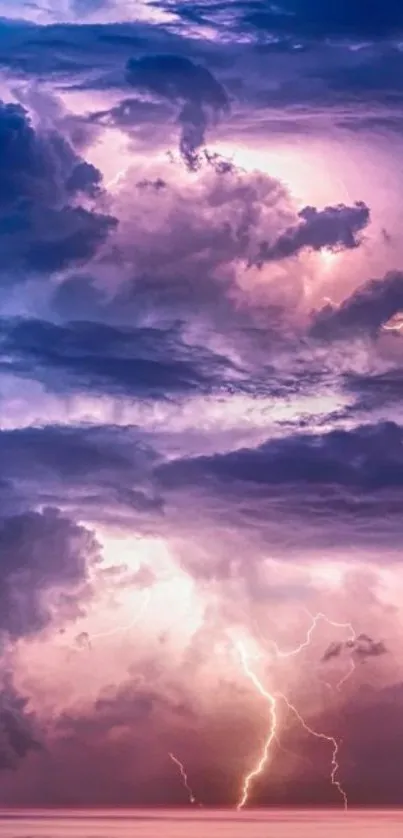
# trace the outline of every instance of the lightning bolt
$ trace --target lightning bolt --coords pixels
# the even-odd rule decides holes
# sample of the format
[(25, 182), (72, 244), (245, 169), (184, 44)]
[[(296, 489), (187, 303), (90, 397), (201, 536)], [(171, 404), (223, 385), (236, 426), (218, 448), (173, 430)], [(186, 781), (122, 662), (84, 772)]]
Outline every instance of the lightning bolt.
[(124, 177), (127, 173), (128, 172), (128, 168), (126, 168), (119, 171), (118, 172), (111, 180), (106, 183), (106, 189), (109, 189), (114, 186), (118, 184)]
[(382, 327), (384, 331), (399, 332), (403, 330), (403, 322), (401, 321), (397, 323), (395, 325), (390, 326), (386, 325), (382, 325), (384, 326)]
[(288, 658), (298, 655), (302, 650), (310, 645), (313, 633), (320, 621), (322, 620), (332, 627), (337, 628), (348, 629), (350, 633), (349, 641), (356, 641), (356, 633), (351, 623), (342, 623), (331, 620), (327, 615), (322, 612), (319, 612), (314, 616), (307, 610), (308, 615), (311, 619), (311, 624), (306, 634), (305, 640), (296, 647), (288, 651), (281, 651), (274, 640), (270, 641), (276, 652), (277, 657), (282, 658)]
[[(286, 651), (280, 649), (274, 640), (269, 641), (274, 648), (277, 658), (284, 659), (296, 656), (309, 646), (312, 640), (312, 636), (319, 622), (324, 621), (333, 628), (342, 629), (347, 629), (349, 632), (348, 640), (353, 643), (357, 640), (357, 635), (353, 625), (349, 622), (339, 622), (332, 620), (323, 612), (319, 612), (313, 616), (306, 608), (305, 610), (311, 620), (311, 624), (307, 631), (305, 640), (293, 649)], [(350, 667), (348, 671), (340, 680), (336, 685), (336, 690), (340, 691), (341, 688), (351, 676), (356, 669), (356, 665), (352, 657), (350, 663)]]
[[(117, 626), (109, 631), (92, 634), (89, 637), (89, 641), (95, 639), (104, 639), (129, 630), (137, 624), (144, 614), (150, 604), (151, 596), (151, 591), (148, 590), (138, 611), (130, 623), (122, 626)], [(81, 647), (82, 649), (87, 647)]]
[(285, 702), (288, 709), (292, 711), (304, 730), (314, 737), (329, 742), (332, 746), (332, 752), (331, 773), (330, 775), (331, 783), (337, 790), (343, 801), (344, 809), (348, 810), (348, 799), (346, 793), (337, 777), (339, 770), (338, 756), (339, 748), (339, 744), (335, 738), (322, 732), (319, 732), (310, 727), (305, 721), (297, 709), (288, 699), (285, 695), (279, 693), (278, 696)]
[(182, 762), (176, 757), (173, 753), (169, 752), (169, 757), (179, 770), (180, 775), (189, 798), (189, 802), (194, 805), (197, 801), (189, 784), (188, 779), (187, 773)]
[(342, 798), (344, 809), (348, 809), (348, 798), (340, 782), (337, 778), (339, 770), (338, 756), (339, 744), (335, 738), (321, 732), (316, 731), (307, 724), (295, 706), (281, 693), (272, 694), (264, 687), (254, 671), (250, 668), (246, 652), (242, 643), (237, 643), (237, 649), (245, 675), (252, 683), (256, 690), (269, 704), (271, 721), (270, 729), (265, 741), (262, 753), (256, 765), (244, 778), (240, 798), (237, 805), (238, 810), (242, 810), (248, 801), (251, 784), (254, 779), (262, 773), (268, 761), (272, 744), (277, 737), (278, 718), (277, 713), (277, 699), (283, 700), (288, 708), (295, 716), (304, 729), (315, 738), (329, 742), (332, 746), (332, 756), (330, 780)]
[(265, 741), (262, 753), (256, 765), (244, 778), (242, 787), (241, 796), (237, 804), (238, 811), (244, 808), (249, 798), (250, 786), (254, 779), (262, 773), (268, 761), (272, 744), (277, 736), (277, 704), (275, 696), (268, 692), (261, 683), (255, 673), (250, 669), (246, 653), (242, 643), (240, 642), (236, 646), (244, 672), (247, 677), (252, 683), (259, 694), (269, 703), (270, 723), (270, 729)]
[(350, 668), (347, 672), (339, 681), (336, 685), (336, 691), (340, 691), (342, 687), (349, 679), (352, 676), (356, 669), (356, 665), (354, 659), (350, 657)]

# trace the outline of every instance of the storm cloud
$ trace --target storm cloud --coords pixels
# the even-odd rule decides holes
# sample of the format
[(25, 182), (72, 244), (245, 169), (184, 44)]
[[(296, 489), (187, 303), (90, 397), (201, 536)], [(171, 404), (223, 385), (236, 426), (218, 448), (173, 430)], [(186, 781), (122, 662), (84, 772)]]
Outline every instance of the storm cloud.
[(382, 279), (370, 280), (360, 287), (337, 308), (328, 305), (316, 314), (312, 330), (314, 336), (329, 338), (334, 337), (347, 337), (351, 335), (367, 334), (374, 337), (378, 334), (382, 326), (388, 323), (395, 314), (403, 310), (403, 275), (399, 272), (390, 272)]
[(300, 211), (299, 216), (301, 220), (299, 224), (286, 230), (277, 240), (271, 244), (265, 242), (260, 245), (260, 250), (256, 263), (261, 266), (267, 261), (277, 261), (297, 254), (305, 248), (315, 251), (325, 248), (332, 250), (339, 248), (353, 249), (359, 246), (358, 234), (368, 225), (370, 217), (369, 208), (362, 202), (353, 207), (341, 206), (333, 207), (326, 207), (322, 212), (313, 207), (307, 207)]
[[(28, 320), (3, 322), (0, 328), (4, 368), (30, 378), (32, 364), (36, 365), (38, 376), (42, 368), (43, 381), (52, 388), (92, 389), (101, 393), (126, 392), (134, 397), (164, 399), (176, 396), (207, 393), (226, 386), (236, 375), (236, 370), (228, 359), (213, 353), (202, 347), (187, 344), (179, 329), (147, 328), (132, 329), (93, 322), (79, 321), (62, 324), (26, 319)], [(99, 353), (99, 346), (103, 346), (103, 354)], [(65, 379), (61, 385), (61, 375)]]
[(53, 620), (54, 608), (67, 618), (75, 617), (79, 612), (79, 593), (86, 581), (89, 563), (97, 559), (98, 553), (97, 543), (91, 533), (58, 513), (55, 509), (48, 509), (41, 513), (29, 512), (3, 518), (0, 524), (0, 543), (1, 607), (0, 632), (8, 638), (13, 639), (39, 632)]
[(90, 259), (116, 222), (110, 217), (78, 202), (96, 199), (101, 187), (101, 172), (78, 156), (65, 138), (54, 132), (35, 130), (25, 109), (21, 105), (0, 103), (1, 194), (0, 203), (0, 259), (4, 282), (15, 282), (24, 279), (27, 273), (52, 273)]
[(31, 752), (37, 752), (42, 748), (41, 738), (41, 731), (33, 713), (29, 711), (27, 698), (22, 695), (15, 689), (10, 674), (6, 672), (2, 677), (2, 682), (0, 692), (0, 769), (5, 770), (16, 770), (20, 762)]
[[(214, 521), (221, 515), (226, 516), (227, 526), (258, 535), (263, 542), (270, 541), (272, 550), (295, 550), (311, 544), (313, 548), (344, 545), (348, 543), (383, 546), (392, 545), (401, 524), (401, 502), (403, 483), (403, 464), (400, 456), (402, 440), (400, 425), (386, 424), (360, 426), (351, 432), (335, 431), (322, 435), (302, 434), (268, 441), (257, 448), (246, 448), (216, 455), (174, 461), (157, 467), (156, 475), (160, 485), (174, 494), (193, 491), (201, 510), (205, 501), (207, 520)], [(280, 512), (286, 527), (278, 526)]]

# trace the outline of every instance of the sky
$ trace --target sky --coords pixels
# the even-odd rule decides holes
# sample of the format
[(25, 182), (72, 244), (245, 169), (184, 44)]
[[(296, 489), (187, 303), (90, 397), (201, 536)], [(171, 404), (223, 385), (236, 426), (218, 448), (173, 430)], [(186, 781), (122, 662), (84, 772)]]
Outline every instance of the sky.
[(0, 0), (0, 804), (6, 806), (309, 805), (381, 805), (401, 803), (403, 761), (402, 552), (403, 512), (403, 167), (403, 5), (397, 0), (343, 0), (198, 0), (37, 0)]

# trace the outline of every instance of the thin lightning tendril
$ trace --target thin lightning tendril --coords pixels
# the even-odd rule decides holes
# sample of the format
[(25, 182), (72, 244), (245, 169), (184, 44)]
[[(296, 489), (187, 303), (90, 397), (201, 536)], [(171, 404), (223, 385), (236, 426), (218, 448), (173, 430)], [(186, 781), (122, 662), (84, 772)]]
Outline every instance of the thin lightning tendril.
[(339, 770), (338, 756), (339, 744), (335, 738), (329, 735), (316, 731), (307, 724), (295, 706), (289, 701), (285, 695), (278, 693), (277, 695), (285, 702), (288, 709), (292, 711), (302, 726), (304, 730), (314, 737), (331, 743), (333, 747), (332, 754), (332, 760), (331, 764), (332, 768), (330, 777), (332, 785), (336, 787), (343, 800), (344, 809), (347, 810), (348, 806), (348, 799), (346, 793), (337, 777)]
[[(333, 628), (344, 629), (348, 629), (350, 633), (348, 640), (352, 643), (356, 642), (357, 637), (355, 629), (350, 622), (341, 623), (331, 620), (324, 612), (319, 612), (314, 616), (305, 608), (308, 615), (311, 619), (311, 624), (307, 632), (305, 640), (296, 647), (287, 651), (280, 650), (276, 642), (272, 640), (270, 642), (275, 650), (277, 658), (287, 658), (295, 656), (310, 645), (314, 631), (321, 620), (325, 622)], [(356, 665), (352, 657), (350, 660), (350, 667), (348, 671), (339, 681), (336, 685), (336, 690), (340, 691), (341, 688), (351, 676), (356, 669)]]
[(384, 331), (395, 332), (399, 332), (403, 330), (403, 322), (398, 323), (398, 324), (391, 326), (384, 325), (383, 327)]
[(138, 611), (133, 619), (129, 624), (121, 626), (117, 626), (109, 631), (92, 634), (88, 636), (89, 641), (94, 639), (107, 638), (115, 635), (119, 633), (127, 631), (134, 627), (139, 621), (148, 607), (151, 599), (151, 591), (146, 591), (146, 594), (142, 603)]
[(142, 603), (137, 613), (133, 619), (129, 624), (122, 626), (118, 626), (111, 630), (107, 632), (97, 633), (91, 635), (91, 639), (105, 638), (128, 630), (135, 626), (141, 618), (148, 607), (151, 599), (151, 592), (146, 590), (146, 594)]
[(106, 184), (106, 188), (109, 189), (114, 186), (119, 184), (122, 179), (124, 178), (127, 173), (128, 169), (127, 168), (121, 170)]
[(338, 756), (339, 744), (335, 738), (326, 734), (316, 731), (308, 725), (293, 704), (281, 693), (272, 694), (264, 687), (254, 671), (250, 668), (246, 652), (242, 643), (237, 643), (237, 649), (245, 675), (250, 680), (257, 691), (269, 704), (271, 721), (270, 730), (266, 738), (261, 755), (256, 765), (244, 778), (240, 798), (237, 804), (237, 809), (241, 811), (248, 802), (251, 783), (257, 776), (261, 775), (268, 761), (272, 744), (277, 738), (278, 717), (277, 712), (277, 699), (283, 700), (288, 708), (295, 716), (306, 732), (314, 737), (331, 743), (333, 747), (332, 752), (331, 772), (330, 777), (331, 783), (337, 790), (343, 801), (344, 809), (348, 809), (348, 801), (347, 796), (337, 776), (339, 769)]
[(281, 651), (274, 640), (270, 641), (276, 652), (277, 657), (282, 658), (286, 658), (298, 655), (302, 650), (310, 645), (312, 639), (312, 635), (320, 620), (327, 622), (331, 627), (338, 628), (348, 629), (350, 632), (349, 640), (354, 641), (356, 640), (356, 633), (351, 623), (341, 623), (334, 621), (327, 617), (322, 611), (313, 616), (308, 610), (307, 612), (311, 620), (311, 625), (307, 631), (306, 638), (303, 642), (293, 649), (288, 651)]
[(191, 804), (195, 804), (197, 802), (192, 790), (189, 784), (188, 779), (187, 773), (182, 762), (176, 757), (173, 753), (169, 752), (169, 757), (179, 770), (180, 775), (187, 793), (188, 793), (189, 801)]
[(350, 658), (350, 668), (347, 672), (339, 681), (336, 685), (336, 691), (340, 691), (342, 687), (346, 683), (356, 670), (356, 666), (355, 662), (353, 658)]

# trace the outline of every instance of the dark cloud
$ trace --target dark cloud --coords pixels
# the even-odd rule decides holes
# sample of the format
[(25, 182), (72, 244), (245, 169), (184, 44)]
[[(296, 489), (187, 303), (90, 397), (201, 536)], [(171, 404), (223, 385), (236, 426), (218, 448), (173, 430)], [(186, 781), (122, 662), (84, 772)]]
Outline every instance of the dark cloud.
[(85, 425), (62, 424), (58, 425), (47, 424), (37, 427), (32, 426), (8, 430), (1, 429), (0, 438), (3, 449), (1, 458), (3, 475), (25, 475), (30, 471), (34, 478), (47, 471), (57, 473), (67, 482), (75, 476), (83, 480), (86, 474), (91, 474), (101, 481), (103, 472), (112, 473), (127, 468), (132, 470), (135, 462), (138, 470), (142, 470), (155, 461), (156, 455), (142, 440), (138, 429), (130, 427)]
[(137, 184), (138, 189), (151, 189), (157, 192), (163, 189), (167, 188), (167, 184), (162, 178), (158, 178), (153, 181), (146, 179), (141, 180)]
[(324, 248), (333, 250), (348, 249), (353, 249), (359, 246), (360, 240), (358, 236), (369, 223), (370, 219), (370, 211), (364, 202), (357, 202), (354, 206), (350, 207), (341, 204), (333, 207), (329, 206), (320, 211), (313, 207), (306, 207), (299, 212), (300, 222), (282, 233), (277, 240), (272, 243), (262, 241), (256, 263), (261, 267), (265, 262), (276, 261), (296, 255), (304, 249), (317, 251)]
[(346, 375), (344, 379), (344, 385), (347, 392), (355, 397), (355, 409), (365, 414), (369, 414), (381, 404), (384, 408), (396, 406), (401, 402), (403, 389), (403, 369), (399, 367), (392, 367), (384, 372), (378, 372), (364, 374), (352, 373)]
[(126, 510), (134, 527), (136, 511), (145, 523), (149, 514), (159, 517), (162, 510), (161, 497), (153, 491), (148, 476), (159, 457), (144, 440), (144, 433), (135, 428), (114, 426), (97, 426), (49, 425), (42, 427), (30, 427), (0, 432), (1, 461), (5, 497), (15, 494), (14, 505), (39, 505), (55, 503), (71, 510), (79, 517), (85, 508), (92, 521), (117, 516), (118, 511)]
[(403, 438), (403, 430), (395, 423), (382, 423), (374, 426), (368, 425), (349, 431), (332, 431), (323, 436), (306, 434), (268, 441), (256, 449), (244, 449), (210, 457), (202, 457), (187, 461), (177, 461), (161, 467), (160, 476), (163, 482), (170, 483), (170, 476), (185, 483), (197, 475), (201, 477), (210, 475), (223, 483), (233, 483), (254, 484), (268, 487), (277, 485), (308, 486), (332, 484), (368, 491), (391, 487), (396, 488), (403, 487), (403, 454), (399, 451)]
[[(255, 125), (260, 136), (258, 113), (269, 120), (275, 111), (286, 132), (291, 130), (286, 124), (287, 110), (294, 130), (315, 131), (315, 113), (322, 120), (324, 115), (331, 115), (331, 125), (349, 121), (349, 127), (358, 126), (367, 118), (370, 105), (389, 112), (391, 117), (398, 119), (401, 111), (403, 59), (397, 34), (402, 23), (396, 24), (395, 11), (375, 9), (378, 0), (371, 4), (375, 11), (373, 18), (369, 14), (364, 25), (358, 0), (354, 12), (344, 3), (333, 0), (331, 9), (317, 3), (304, 4), (298, 0), (288, 0), (282, 5), (269, 4), (268, 0), (262, 3), (241, 3), (209, 2), (193, 4), (191, 9), (182, 2), (170, 4), (183, 21), (183, 36), (190, 30), (194, 36), (198, 25), (203, 25), (216, 33), (210, 60), (221, 58), (223, 81), (243, 113), (249, 137)], [(265, 119), (265, 132), (275, 130)], [(194, 38), (199, 49), (204, 40)], [(396, 39), (391, 35), (396, 26)]]
[[(383, 134), (391, 132), (401, 134), (403, 129), (403, 118), (399, 109), (393, 112), (376, 115), (369, 115), (364, 112), (361, 116), (354, 113), (347, 114), (338, 121), (339, 126), (352, 132), (366, 134), (374, 132)], [(390, 243), (391, 238), (385, 229), (383, 233), (386, 242)]]
[(211, 392), (230, 383), (236, 372), (228, 360), (200, 346), (192, 346), (185, 341), (180, 328), (142, 328), (132, 329), (93, 322), (77, 321), (60, 325), (43, 321), (25, 319), (0, 323), (1, 353), (3, 357), (3, 369), (30, 378), (33, 363), (38, 377), (52, 390), (92, 390), (101, 393), (119, 393), (146, 399), (163, 399)]
[(52, 309), (60, 317), (64, 320), (71, 321), (77, 319), (90, 321), (92, 316), (94, 318), (96, 313), (101, 315), (105, 309), (105, 295), (96, 285), (94, 278), (89, 275), (79, 273), (77, 274), (70, 274), (66, 280), (57, 285), (53, 293), (52, 302)]
[(101, 175), (97, 169), (78, 157), (67, 141), (59, 133), (37, 130), (32, 126), (27, 111), (19, 105), (0, 103), (0, 258), (3, 281), (11, 282), (23, 279), (30, 272), (47, 273), (63, 269), (91, 258), (115, 224), (114, 219), (81, 205), (80, 201), (93, 201), (100, 191)]
[[(398, 130), (398, 122), (403, 92), (401, 77), (403, 59), (400, 47), (386, 43), (374, 47), (369, 45), (356, 55), (346, 55), (346, 61), (345, 66), (336, 63), (328, 68), (318, 66), (315, 72), (317, 79), (321, 79), (327, 87), (330, 99), (336, 99), (340, 97), (351, 101), (356, 100), (362, 103), (378, 105), (379, 113), (367, 114), (367, 128), (385, 127), (394, 130)], [(391, 110), (390, 114), (385, 114), (382, 121), (382, 110), (389, 106)], [(352, 125), (357, 121), (358, 129), (361, 121), (354, 120), (352, 112)]]
[(403, 13), (399, 0), (387, 0), (384, 4), (374, 0), (368, 5), (367, 14), (363, 16), (361, 0), (330, 0), (325, 5), (319, 0), (285, 0), (280, 4), (276, 5), (267, 0), (257, 0), (253, 3), (241, 2), (231, 4), (214, 0), (204, 0), (193, 5), (189, 15), (184, 3), (176, 2), (172, 6), (185, 17), (205, 23), (215, 21), (217, 25), (230, 26), (231, 21), (238, 26), (241, 31), (249, 26), (258, 32), (266, 33), (271, 36), (319, 39), (327, 37), (347, 39), (368, 38), (376, 40), (380, 38), (397, 37), (403, 32)]
[(357, 636), (354, 647), (354, 654), (359, 658), (363, 660), (372, 657), (379, 657), (385, 655), (388, 651), (384, 641), (376, 641), (364, 633)]
[(34, 714), (28, 711), (28, 699), (23, 696), (14, 688), (11, 675), (7, 673), (2, 677), (3, 682), (0, 689), (0, 770), (16, 770), (21, 760), (31, 752), (40, 750), (42, 746), (39, 732)]
[[(140, 21), (110, 24), (89, 24), (84, 22), (38, 26), (0, 21), (0, 64), (15, 76), (48, 79), (49, 75), (62, 81), (64, 86), (85, 89), (122, 91), (122, 104), (81, 117), (82, 124), (93, 119), (124, 125), (149, 149), (151, 137), (154, 146), (163, 147), (171, 139), (170, 123), (173, 112), (180, 116), (185, 154), (190, 153), (190, 165), (198, 165), (198, 154), (192, 150), (209, 126), (226, 108), (211, 106), (209, 95), (201, 107), (192, 99), (164, 98), (148, 89), (146, 102), (142, 93), (134, 100), (126, 96), (125, 66), (134, 54), (136, 61), (164, 58), (183, 60), (214, 76), (219, 73), (221, 87), (234, 102), (235, 121), (230, 130), (236, 130), (238, 116), (247, 127), (248, 136), (255, 128), (260, 135), (258, 113), (270, 119), (275, 111), (287, 131), (286, 118), (289, 109), (294, 130), (315, 131), (311, 121), (315, 111), (321, 116), (324, 108), (333, 108), (332, 124), (349, 120), (349, 128), (368, 117), (368, 101), (387, 109), (397, 118), (402, 95), (401, 72), (403, 59), (399, 49), (377, 33), (376, 43), (360, 43), (360, 50), (352, 50), (346, 39), (317, 37), (300, 30), (301, 13), (282, 16), (289, 26), (289, 31), (272, 29), (270, 33), (250, 23), (248, 15), (243, 13), (241, 4), (211, 4), (205, 22), (218, 37), (206, 39), (194, 29), (187, 31), (193, 19), (203, 20), (203, 9), (179, 8), (185, 26), (153, 25)], [(270, 13), (278, 23), (280, 18), (271, 6)], [(196, 71), (188, 70), (183, 75), (193, 77)]]
[(90, 120), (97, 123), (105, 125), (113, 125), (123, 128), (131, 128), (145, 122), (148, 127), (151, 122), (154, 127), (154, 133), (156, 124), (160, 119), (165, 121), (165, 130), (166, 128), (166, 121), (171, 115), (170, 108), (166, 104), (152, 101), (132, 98), (125, 98), (110, 109), (92, 112), (90, 116)]
[(362, 633), (354, 639), (344, 642), (332, 642), (325, 652), (321, 660), (324, 663), (338, 657), (342, 654), (343, 650), (347, 650), (358, 658), (363, 661), (371, 657), (379, 657), (386, 654), (388, 651), (383, 641), (376, 641), (367, 635)]
[(321, 662), (325, 663), (335, 658), (339, 657), (343, 649), (344, 644), (341, 642), (332, 642), (326, 650), (321, 659)]
[(403, 310), (403, 274), (399, 272), (390, 272), (382, 279), (376, 279), (368, 281), (354, 291), (352, 295), (342, 302), (340, 306), (336, 307), (329, 304), (315, 315), (312, 330), (313, 336), (327, 339), (340, 338), (363, 334), (375, 337), (383, 325), (387, 324), (395, 314)]
[(151, 93), (162, 99), (176, 103), (180, 106), (179, 119), (182, 129), (180, 144), (181, 153), (189, 168), (194, 170), (199, 164), (198, 152), (205, 142), (206, 130), (212, 118), (217, 118), (228, 109), (229, 103), (227, 95), (223, 87), (206, 68), (193, 62), (187, 58), (177, 55), (155, 55), (130, 60), (127, 65), (127, 79), (131, 86)]
[(133, 50), (139, 48), (148, 51), (151, 43), (158, 49), (167, 49), (170, 44), (177, 44), (179, 39), (153, 27), (146, 24), (117, 23), (108, 25), (81, 23), (58, 23), (42, 26), (22, 21), (10, 21), (3, 18), (0, 22), (0, 66), (19, 78), (35, 77), (37, 79), (48, 80), (50, 75), (68, 87), (93, 85), (104, 88), (118, 82), (123, 86), (124, 80), (124, 62), (133, 54)]
[(401, 525), (401, 503), (403, 487), (402, 429), (394, 423), (382, 423), (378, 425), (367, 425), (348, 431), (334, 431), (321, 435), (301, 434), (270, 440), (257, 448), (242, 449), (222, 454), (172, 461), (156, 468), (156, 477), (163, 488), (174, 496), (182, 497), (185, 489), (188, 502), (192, 494), (197, 500), (199, 514), (205, 513), (205, 526), (215, 527), (220, 516), (226, 519), (226, 528), (257, 534), (263, 543), (269, 539), (272, 551), (287, 549), (291, 555), (294, 549), (334, 547), (347, 543), (369, 549), (389, 545), (393, 550), (394, 540)]
[(33, 634), (43, 629), (52, 621), (55, 608), (59, 607), (59, 616), (76, 617), (80, 612), (80, 604), (76, 597), (86, 581), (89, 564), (98, 558), (98, 546), (91, 532), (60, 514), (57, 510), (48, 509), (43, 512), (30, 512), (0, 519), (0, 632), (7, 637), (14, 639)]

